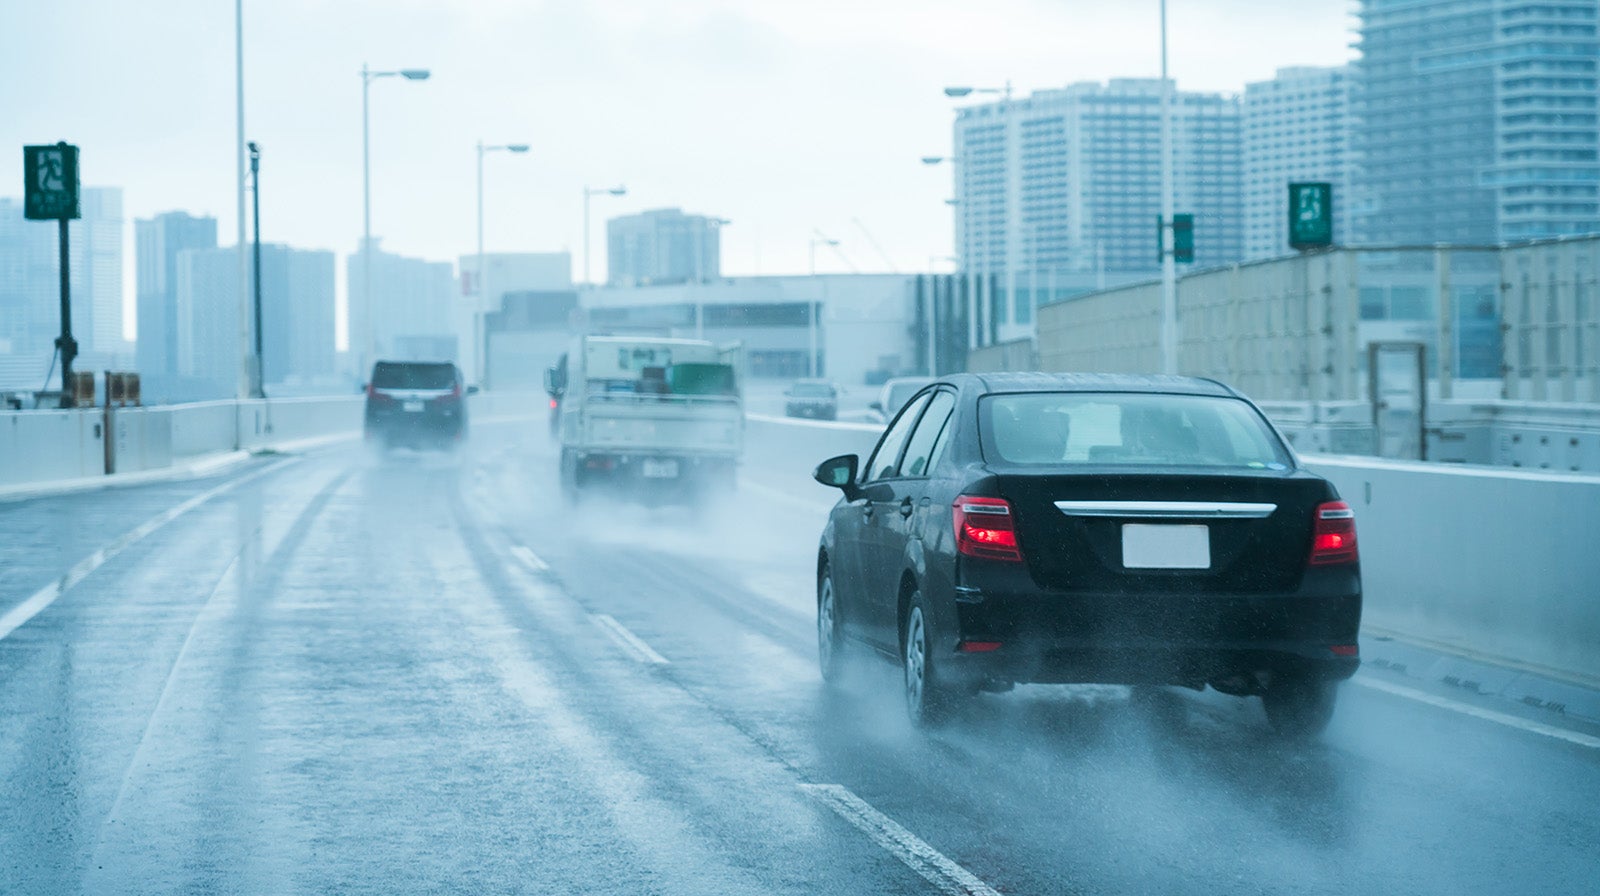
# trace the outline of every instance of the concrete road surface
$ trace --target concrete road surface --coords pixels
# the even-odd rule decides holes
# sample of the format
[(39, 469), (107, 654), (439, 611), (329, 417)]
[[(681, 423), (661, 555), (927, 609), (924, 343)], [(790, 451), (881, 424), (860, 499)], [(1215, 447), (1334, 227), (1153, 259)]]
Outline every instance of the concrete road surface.
[(460, 455), (340, 451), (258, 459), (224, 477), (0, 504), (0, 894), (140, 893), (1091, 894), (1571, 894), (1600, 892), (1600, 738), (1432, 694), (1368, 668), (1350, 685), (1322, 743), (1293, 747), (1269, 735), (1257, 702), (1164, 693), (1139, 701), (1114, 687), (1029, 687), (984, 697), (947, 728), (927, 735), (908, 728), (887, 663), (864, 662), (839, 696), (825, 691), (815, 669), (813, 620), (815, 540), (832, 495), (806, 478), (810, 466), (753, 451), (736, 498), (703, 509), (562, 503), (544, 424), (480, 426)]

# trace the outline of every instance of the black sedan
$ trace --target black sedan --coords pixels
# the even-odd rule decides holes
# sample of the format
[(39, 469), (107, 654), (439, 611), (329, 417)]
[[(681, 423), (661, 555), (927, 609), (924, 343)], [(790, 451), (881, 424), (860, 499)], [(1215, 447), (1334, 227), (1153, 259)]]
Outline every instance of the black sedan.
[(816, 479), (843, 492), (822, 534), (817, 563), (819, 656), (825, 680), (838, 679), (846, 650), (864, 645), (902, 664), (907, 711), (917, 724), (934, 720), (966, 695), (1031, 682), (1177, 685), (1263, 699), (1271, 725), (1289, 735), (1318, 734), (1333, 714), (1337, 682), (1355, 674), (1361, 591), (1353, 512), (1327, 481), (1302, 467), (1257, 406), (1231, 388), (1210, 380), (1181, 377), (1080, 374), (958, 375), (925, 388), (897, 414), (862, 469), (855, 454), (832, 458), (817, 466)]

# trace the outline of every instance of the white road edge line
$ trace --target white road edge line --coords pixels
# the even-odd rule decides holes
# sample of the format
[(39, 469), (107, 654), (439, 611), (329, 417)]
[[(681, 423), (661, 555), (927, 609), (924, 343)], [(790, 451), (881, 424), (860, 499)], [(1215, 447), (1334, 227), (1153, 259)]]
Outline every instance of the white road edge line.
[(1511, 715), (1432, 695), (1422, 691), (1376, 679), (1362, 677), (1352, 680), (1353, 684), (1419, 702), (1439, 708), (1524, 731), (1561, 740), (1591, 749), (1600, 749), (1600, 738), (1572, 731)]
[(528, 547), (521, 545), (515, 545), (511, 547), (511, 552), (526, 565), (538, 572), (548, 571), (549, 567), (547, 563), (540, 558)]
[(297, 461), (291, 458), (265, 467), (224, 483), (198, 495), (192, 497), (149, 520), (107, 544), (73, 566), (57, 580), (46, 586), (0, 617), (0, 639), (4, 639), (52, 604), (64, 593), (108, 561), (172, 520), (218, 496), (245, 483)]
[(667, 659), (654, 650), (646, 643), (610, 615), (602, 614), (594, 614), (590, 618), (627, 652), (640, 662), (650, 665), (662, 665), (670, 663)]
[(948, 896), (1000, 896), (998, 891), (877, 810), (843, 786), (830, 784), (800, 784), (800, 788), (827, 806)]

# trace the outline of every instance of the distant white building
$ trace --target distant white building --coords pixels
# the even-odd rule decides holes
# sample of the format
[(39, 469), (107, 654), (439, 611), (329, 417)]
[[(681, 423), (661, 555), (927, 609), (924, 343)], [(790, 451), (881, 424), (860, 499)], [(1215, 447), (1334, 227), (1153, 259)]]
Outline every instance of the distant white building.
[[(368, 260), (360, 253), (347, 256), (348, 314), (350, 356), (358, 363), (357, 375), (364, 377), (374, 360), (398, 356), (405, 347), (426, 339), (428, 345), (449, 345), (449, 355), (437, 360), (458, 360), (456, 281), (451, 263), (428, 261), (385, 252), (373, 246)], [(365, 277), (369, 262), (372, 281), (370, 296), (373, 307), (370, 312), (366, 305)]]
[[(1023, 337), (1031, 331), (1035, 307), (1108, 282), (1112, 284), (1158, 274), (1157, 225), (1160, 214), (1160, 101), (1163, 83), (1157, 79), (1114, 79), (1105, 84), (1089, 82), (961, 108), (954, 121), (955, 241), (962, 270), (994, 284), (975, 316), (979, 343)], [(1230, 263), (1243, 257), (1243, 221), (1241, 189), (1240, 106), (1237, 96), (1174, 90), (1172, 107), (1176, 212), (1195, 214), (1195, 268)]]
[(1333, 185), (1336, 244), (1345, 244), (1350, 230), (1348, 222), (1357, 203), (1351, 191), (1352, 159), (1351, 147), (1353, 72), (1350, 67), (1299, 67), (1279, 69), (1273, 79), (1246, 85), (1243, 108), (1244, 208), (1245, 258), (1264, 259), (1292, 253), (1288, 243), (1288, 184), (1292, 182), (1327, 182)]
[(701, 215), (687, 215), (679, 208), (668, 208), (608, 219), (607, 224), (607, 250), (608, 284), (614, 286), (647, 285), (714, 281), (720, 276), (720, 219)]
[(479, 277), (477, 254), (463, 255), (458, 259), (459, 285), (453, 318), (459, 365), (471, 381), (482, 382), (485, 378), (481, 360), (484, 340), (484, 315), (498, 312), (502, 309), (505, 295), (530, 292), (555, 293), (572, 289), (571, 255), (567, 252), (484, 253), (485, 276)]

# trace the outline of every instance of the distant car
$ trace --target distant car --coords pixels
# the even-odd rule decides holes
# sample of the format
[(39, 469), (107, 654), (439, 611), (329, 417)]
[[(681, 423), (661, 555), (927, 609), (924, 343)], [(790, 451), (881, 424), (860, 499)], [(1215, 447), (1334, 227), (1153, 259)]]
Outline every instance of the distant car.
[(368, 441), (379, 442), (385, 447), (448, 447), (459, 443), (467, 434), (468, 417), (465, 396), (478, 392), (477, 387), (464, 387), (461, 371), (450, 362), (377, 361), (366, 389), (364, 432)]
[(800, 379), (785, 391), (785, 414), (790, 417), (832, 420), (837, 419), (839, 392), (838, 387), (830, 381), (819, 379)]
[(935, 380), (928, 377), (897, 377), (887, 380), (882, 386), (878, 398), (869, 405), (869, 409), (877, 414), (880, 422), (886, 423), (893, 418), (904, 405), (921, 389)]
[(1056, 374), (959, 375), (920, 391), (886, 430), (863, 468), (854, 454), (832, 458), (817, 467), (814, 478), (843, 492), (822, 533), (817, 561), (819, 658), (825, 680), (836, 680), (845, 648), (864, 644), (901, 663), (907, 712), (918, 723), (934, 719), (964, 696), (1026, 682), (1177, 685), (1263, 699), (1269, 722), (1282, 733), (1304, 736), (1320, 732), (1333, 712), (1337, 682), (1356, 672), (1362, 595), (1353, 512), (1328, 481), (1304, 468), (1255, 405), (1226, 385), (1195, 378)]

